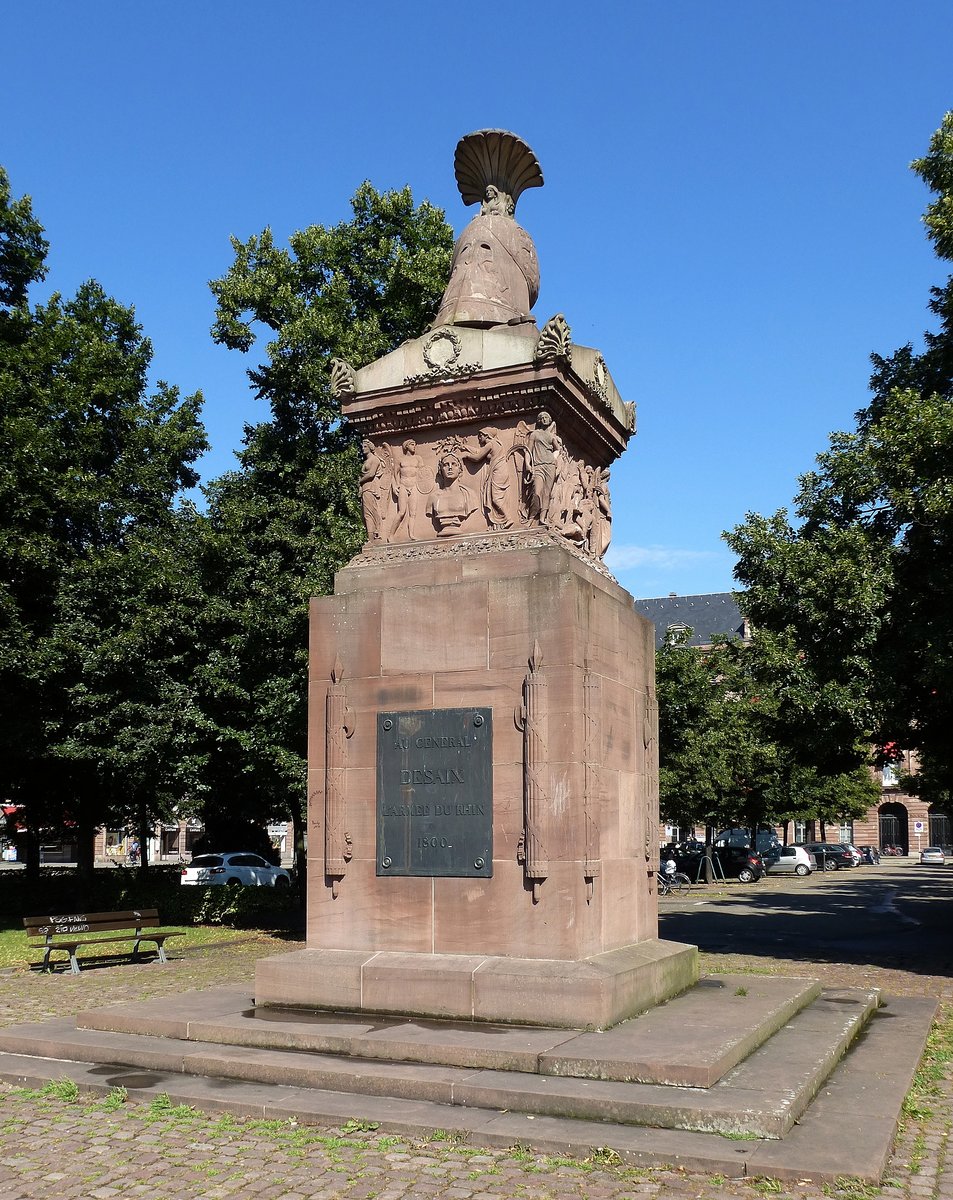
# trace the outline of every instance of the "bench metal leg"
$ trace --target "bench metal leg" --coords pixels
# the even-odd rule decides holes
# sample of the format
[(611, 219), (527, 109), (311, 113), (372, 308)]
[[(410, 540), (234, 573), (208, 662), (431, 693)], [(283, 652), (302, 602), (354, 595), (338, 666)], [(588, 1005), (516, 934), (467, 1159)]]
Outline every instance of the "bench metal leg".
[(70, 958), (71, 972), (77, 975), (80, 974), (80, 969), (75, 948), (70, 951)]

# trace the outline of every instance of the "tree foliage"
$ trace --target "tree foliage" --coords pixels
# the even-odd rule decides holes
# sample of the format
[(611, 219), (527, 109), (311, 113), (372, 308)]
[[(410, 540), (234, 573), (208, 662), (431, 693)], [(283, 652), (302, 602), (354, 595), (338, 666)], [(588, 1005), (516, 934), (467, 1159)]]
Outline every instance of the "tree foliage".
[[(804, 710), (825, 742), (836, 729), (835, 747), (870, 736), (887, 758), (892, 744), (918, 750), (934, 792), (953, 785), (953, 612), (953, 312), (953, 277), (933, 290), (929, 308), (940, 321), (918, 354), (909, 343), (887, 357), (873, 355), (872, 401), (857, 414), (855, 430), (832, 435), (829, 449), (818, 457), (816, 470), (801, 478), (793, 523), (783, 510), (768, 519), (752, 514), (726, 538), (740, 556), (736, 575), (747, 587), (743, 605), (752, 621), (788, 643), (791, 666), (797, 661), (819, 697), (831, 700), (824, 711)], [(947, 114), (925, 157), (911, 165), (935, 194), (924, 221), (939, 258), (953, 260), (953, 114)]]
[(330, 359), (339, 356), (358, 368), (422, 333), (435, 312), (447, 278), (453, 236), (440, 211), (426, 202), (416, 207), (409, 189), (380, 193), (365, 182), (352, 197), (352, 219), (330, 227), (312, 226), (291, 236), (288, 249), (278, 247), (269, 228), (243, 242), (233, 238), (234, 260), (226, 275), (210, 284), (218, 305), (212, 338), (231, 349), (250, 352), (262, 330), (268, 338), (264, 361), (248, 370), (250, 382), (271, 411), (268, 419), (247, 428), (238, 468), (211, 484), (202, 558), (205, 586), (210, 597), (200, 681), (209, 776), (206, 810), (255, 811), (295, 820), (300, 835), (303, 815), (306, 726), (307, 612), (309, 597), (331, 591), (335, 571), (362, 546), (363, 530), (357, 491), (358, 452), (329, 384)]
[(31, 308), (28, 287), (43, 277), (46, 244), (27, 198), (12, 202), (5, 174), (0, 176), (0, 336), (0, 718), (4, 794), (24, 802), (27, 819), (36, 827), (68, 818), (84, 833), (105, 822), (159, 816), (164, 795), (171, 797), (181, 786), (190, 649), (181, 634), (178, 609), (188, 587), (183, 577), (182, 543), (189, 517), (175, 508), (178, 492), (198, 482), (192, 464), (205, 447), (198, 395), (185, 398), (162, 382), (150, 394), (147, 379), (152, 351), (131, 309), (108, 297), (96, 282), (85, 283), (69, 301), (58, 296)]
[(658, 651), (656, 667), (659, 705), (660, 795), (662, 813), (679, 823), (757, 828), (763, 823), (782, 824), (793, 819), (830, 821), (860, 815), (877, 797), (868, 771), (820, 767), (811, 752), (810, 738), (803, 740), (801, 682), (788, 674), (786, 656), (780, 654), (772, 636), (756, 633), (750, 641), (718, 639), (711, 648), (689, 649), (686, 634), (673, 637)]

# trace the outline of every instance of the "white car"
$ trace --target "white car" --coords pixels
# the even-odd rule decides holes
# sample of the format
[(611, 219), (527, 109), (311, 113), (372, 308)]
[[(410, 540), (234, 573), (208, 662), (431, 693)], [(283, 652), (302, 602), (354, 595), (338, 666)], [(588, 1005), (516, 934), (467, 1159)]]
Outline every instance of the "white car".
[(776, 846), (772, 850), (766, 851), (764, 857), (766, 868), (769, 874), (794, 873), (800, 876), (807, 876), (817, 869), (817, 861), (814, 854), (799, 845)]
[(180, 883), (184, 885), (206, 886), (223, 885), (269, 886), (283, 888), (290, 886), (290, 877), (287, 871), (273, 865), (257, 854), (248, 852), (232, 852), (219, 854), (204, 854), (194, 857), (189, 865), (183, 868)]
[(945, 855), (942, 847), (926, 847), (921, 850), (920, 855), (920, 864), (945, 865)]

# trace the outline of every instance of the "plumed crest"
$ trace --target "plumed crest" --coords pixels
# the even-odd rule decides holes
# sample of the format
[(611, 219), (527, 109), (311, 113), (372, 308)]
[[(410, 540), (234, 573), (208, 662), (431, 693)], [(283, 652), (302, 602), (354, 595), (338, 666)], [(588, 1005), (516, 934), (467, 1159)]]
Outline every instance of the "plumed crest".
[(465, 135), (457, 144), (454, 161), (456, 181), (464, 202), (468, 206), (483, 200), (488, 185), (492, 184), (510, 196), (515, 204), (521, 193), (528, 188), (543, 186), (544, 181), (540, 166), (533, 151), (521, 138), (509, 131), (494, 129), (484, 129)]

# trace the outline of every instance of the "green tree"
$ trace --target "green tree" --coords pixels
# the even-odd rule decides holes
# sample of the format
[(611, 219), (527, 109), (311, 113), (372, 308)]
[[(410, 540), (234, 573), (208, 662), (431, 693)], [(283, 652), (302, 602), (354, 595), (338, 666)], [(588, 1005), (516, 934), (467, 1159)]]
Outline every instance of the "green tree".
[(788, 675), (786, 658), (778, 653), (774, 638), (756, 631), (751, 641), (719, 639), (709, 648), (689, 649), (686, 635), (672, 638), (657, 654), (657, 692), (659, 701), (660, 797), (662, 813), (680, 823), (746, 827), (754, 832), (762, 823), (785, 824), (792, 820), (839, 821), (860, 815), (877, 797), (869, 771), (859, 767), (847, 772), (818, 766), (811, 755), (811, 741), (802, 728), (804, 701), (798, 690), (803, 682)]
[[(769, 519), (752, 514), (726, 538), (739, 557), (736, 577), (748, 586), (744, 602), (748, 617), (789, 645), (789, 661), (815, 689), (822, 710), (804, 709), (825, 748), (857, 746), (867, 736), (888, 756), (891, 743), (919, 750), (930, 785), (938, 794), (953, 785), (953, 746), (948, 735), (953, 717), (953, 438), (953, 276), (943, 288), (934, 288), (929, 308), (939, 319), (939, 330), (927, 333), (921, 354), (907, 344), (889, 357), (873, 356), (872, 401), (857, 414), (856, 430), (832, 435), (829, 450), (818, 457), (816, 470), (801, 478), (793, 523), (783, 510)], [(953, 260), (953, 114), (947, 114), (926, 155), (911, 165), (937, 196), (926, 210), (925, 222), (939, 258)]]
[(249, 352), (260, 329), (267, 333), (266, 360), (247, 372), (257, 395), (270, 405), (270, 418), (247, 428), (238, 468), (211, 484), (202, 564), (210, 602), (203, 639), (202, 696), (207, 765), (206, 815), (212, 824), (224, 810), (247, 817), (293, 819), (302, 867), (306, 734), (307, 612), (310, 597), (332, 591), (334, 572), (360, 548), (364, 537), (357, 492), (359, 457), (354, 437), (328, 384), (331, 359), (337, 356), (361, 367), (423, 332), (436, 311), (447, 278), (453, 237), (441, 211), (426, 202), (416, 207), (409, 189), (379, 193), (367, 182), (353, 195), (351, 219), (331, 227), (311, 226), (290, 236), (288, 249), (276, 247), (270, 229), (243, 242), (233, 238), (234, 261), (227, 274), (210, 284), (218, 306), (212, 338), (231, 349)]
[[(67, 822), (77, 829), (85, 869), (92, 869), (92, 830), (106, 821), (159, 815), (164, 797), (177, 791), (178, 748), (184, 739), (182, 687), (187, 676), (173, 595), (180, 594), (182, 520), (174, 505), (177, 492), (198, 482), (191, 464), (205, 447), (197, 395), (186, 399), (163, 383), (146, 392), (151, 349), (130, 309), (110, 299), (94, 281), (83, 285), (70, 301), (54, 295), (47, 303), (30, 308), (28, 287), (43, 277), (46, 245), (27, 199), (12, 202), (6, 176), (0, 174), (0, 541), (0, 718), (4, 795), (21, 802), (33, 832)], [(180, 687), (173, 703), (170, 690), (177, 675)]]
[(725, 735), (725, 715), (726, 693), (723, 681), (720, 648), (695, 649), (688, 646), (689, 634), (680, 632), (670, 636), (656, 654), (656, 691), (659, 709), (659, 773), (660, 807), (665, 818), (675, 823), (689, 825), (701, 822), (715, 826), (734, 821), (738, 813), (737, 797), (731, 792), (731, 775)]

